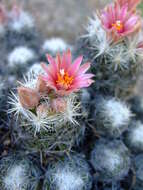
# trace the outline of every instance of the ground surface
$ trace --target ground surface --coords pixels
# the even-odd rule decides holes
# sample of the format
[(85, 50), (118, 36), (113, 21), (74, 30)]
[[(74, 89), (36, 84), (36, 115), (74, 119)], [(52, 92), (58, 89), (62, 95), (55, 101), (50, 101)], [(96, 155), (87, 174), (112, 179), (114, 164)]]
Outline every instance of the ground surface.
[(23, 6), (24, 8), (32, 13), (36, 19), (36, 21), (43, 34), (47, 37), (52, 36), (60, 36), (64, 37), (67, 41), (73, 42), (76, 37), (77, 37), (79, 33), (81, 33), (87, 21), (88, 16), (91, 16), (96, 9), (100, 7), (103, 7), (104, 4), (110, 1), (111, 0), (3, 0), (3, 1), (6, 5), (10, 7), (13, 2), (17, 2)]

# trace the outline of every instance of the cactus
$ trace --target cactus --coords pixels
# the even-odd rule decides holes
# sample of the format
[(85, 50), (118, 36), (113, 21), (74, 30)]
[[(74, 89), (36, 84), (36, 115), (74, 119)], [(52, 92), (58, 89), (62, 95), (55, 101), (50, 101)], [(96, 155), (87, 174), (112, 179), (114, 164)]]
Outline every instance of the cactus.
[(99, 98), (95, 99), (95, 112), (93, 115), (93, 119), (95, 119), (95, 127), (98, 132), (99, 133), (104, 136), (107, 137), (113, 137), (113, 138), (121, 136), (122, 133), (128, 129), (129, 123), (132, 115), (130, 110), (126, 103), (119, 100), (115, 98), (111, 97), (105, 97), (100, 96)]
[(90, 169), (88, 164), (84, 158), (84, 156), (80, 154), (73, 154), (69, 157), (65, 157), (62, 159), (56, 162), (50, 163), (50, 164), (47, 169), (44, 182), (43, 190), (56, 190), (54, 189), (63, 190), (90, 190), (92, 186), (92, 178), (90, 173)]
[(142, 167), (143, 163), (143, 154), (140, 154), (136, 156), (134, 160), (134, 163), (136, 175), (136, 183), (133, 189), (134, 190), (141, 190), (143, 187), (143, 171), (142, 173), (143, 169)]
[[(81, 36), (75, 49), (61, 38), (53, 38), (45, 40), (41, 46), (39, 38), (33, 18), (19, 7), (14, 6), (10, 12), (6, 11), (0, 6), (0, 39), (2, 45), (0, 53), (1, 54), (0, 87), (0, 138), (0, 146), (2, 154), (0, 162), (0, 189), (5, 190), (37, 190), (41, 189), (46, 190), (115, 190), (139, 190), (143, 188), (142, 171), (143, 150), (142, 133), (142, 97), (135, 98), (135, 102), (128, 101), (139, 76), (142, 71), (143, 51), (143, 34), (140, 14), (136, 9), (141, 0), (116, 0), (111, 4), (107, 5), (103, 10), (96, 13), (89, 21), (86, 34)], [(7, 96), (9, 89), (15, 87), (17, 79), (21, 78), (24, 74), (24, 79), (19, 81), (16, 89), (11, 94), (7, 105)], [(12, 152), (20, 150), (24, 153), (11, 153), (4, 157), (10, 144)], [(72, 64), (71, 48), (74, 56), (81, 54)], [(43, 177), (39, 164), (40, 160), (43, 171), (46, 174)], [(40, 159), (38, 163), (34, 162), (35, 156)], [(4, 114), (4, 110), (8, 111), (8, 115)], [(90, 62), (82, 63), (83, 59)], [(89, 68), (91, 73), (86, 73)], [(82, 152), (86, 155), (81, 154), (75, 152)], [(86, 158), (90, 160), (88, 165)], [(7, 146), (5, 140), (9, 141)], [(7, 21), (4, 19), (6, 14)], [(45, 62), (40, 64), (41, 60)], [(134, 179), (136, 176), (136, 184)]]
[(44, 55), (47, 53), (51, 54), (52, 55), (56, 55), (58, 52), (61, 53), (67, 50), (67, 49), (71, 49), (71, 46), (67, 43), (63, 40), (65, 39), (59, 38), (53, 38), (45, 40), (42, 46), (42, 51)]
[(128, 150), (124, 144), (119, 140), (109, 141), (103, 139), (96, 142), (95, 146), (91, 153), (91, 163), (93, 167), (98, 174), (99, 176), (99, 180), (103, 181), (104, 182), (111, 182), (118, 181), (124, 178), (128, 173), (130, 166), (131, 162), (130, 159), (130, 155)]
[(25, 46), (17, 46), (19, 47), (15, 47), (12, 52), (9, 53), (8, 58), (8, 69), (10, 73), (11, 74), (21, 76), (27, 68), (29, 64), (30, 65), (36, 61), (37, 60), (37, 56), (35, 51), (34, 50), (29, 48)]
[[(50, 63), (47, 67), (44, 63), (42, 66), (44, 69), (42, 72), (37, 74), (33, 72), (29, 73), (28, 77), (25, 77), (25, 81), (17, 88), (18, 94), (13, 94), (10, 98), (10, 103), (12, 107), (9, 111), (10, 113), (15, 112), (18, 118), (19, 124), (14, 126), (13, 130), (15, 139), (19, 139), (18, 144), (22, 144), (26, 149), (34, 151), (43, 151), (48, 153), (57, 152), (63, 153), (71, 150), (74, 145), (79, 144), (83, 137), (85, 129), (85, 125), (80, 126), (80, 118), (78, 118), (82, 116), (82, 109), (80, 105), (80, 101), (78, 95), (73, 91), (77, 91), (84, 86), (87, 87), (93, 82), (90, 78), (94, 75), (88, 74), (84, 74), (89, 67), (89, 63), (83, 64), (80, 69), (80, 64), (82, 60), (82, 57), (78, 58), (73, 64), (71, 62), (71, 54), (69, 51), (64, 54), (62, 58), (59, 55), (58, 59), (59, 59), (57, 63), (52, 57), (48, 55), (48, 60)], [(75, 76), (74, 74), (75, 80), (72, 76), (72, 72), (75, 72), (69, 64), (76, 66), (77, 63), (77, 72), (79, 69), (79, 75), (78, 72)], [(56, 86), (48, 86), (50, 81), (46, 81), (49, 77), (56, 82), (50, 82)], [(68, 71), (64, 70), (64, 65), (60, 68), (60, 60), (63, 60), (63, 64), (65, 64), (65, 68)], [(78, 81), (78, 75), (84, 81), (80, 85), (80, 81)], [(71, 71), (66, 68), (68, 63)], [(43, 75), (44, 70), (46, 71), (48, 75)], [(47, 70), (52, 69), (51, 73)], [(71, 76), (67, 75), (69, 71)], [(70, 88), (70, 84), (72, 86), (71, 91)], [(48, 76), (50, 73), (53, 76)], [(67, 61), (66, 65), (65, 61)]]
[(11, 154), (2, 158), (0, 161), (0, 171), (1, 169), (0, 176), (0, 187), (4, 190), (37, 190), (40, 181), (40, 177), (42, 174), (41, 170), (39, 169), (37, 165), (36, 165), (28, 158), (18, 153), (14, 154)]
[(22, 10), (20, 6), (14, 5), (11, 10), (8, 14), (9, 15), (8, 17), (7, 30), (5, 36), (5, 38), (8, 50), (10, 50), (11, 51), (14, 47), (19, 46), (27, 45), (31, 48), (34, 48), (39, 50), (38, 45), (39, 47), (40, 38), (35, 26), (35, 22), (32, 16), (28, 13)]
[(131, 109), (135, 116), (137, 120), (139, 120), (143, 121), (142, 119), (143, 113), (143, 100), (141, 96), (136, 96), (132, 97), (129, 101), (129, 102)]
[(143, 124), (138, 120), (134, 120), (130, 125), (129, 129), (126, 133), (124, 139), (124, 141), (128, 147), (133, 151), (131, 152), (138, 153), (143, 152), (143, 135), (142, 137), (143, 133)]
[[(130, 35), (124, 35), (124, 31), (120, 33), (114, 24), (115, 23), (109, 23), (108, 26), (112, 26), (112, 28), (108, 30), (104, 21), (111, 22), (115, 19), (109, 20), (108, 16), (112, 17), (111, 12), (115, 11), (119, 11), (119, 14), (123, 14), (120, 12), (124, 9), (126, 5), (120, 8), (115, 9), (117, 2), (113, 5), (108, 5), (99, 15), (95, 14), (93, 19), (89, 19), (89, 24), (87, 28), (87, 34), (81, 36), (79, 40), (75, 49), (75, 53), (84, 55), (86, 61), (90, 61), (92, 64), (91, 71), (95, 74), (95, 78), (96, 84), (94, 85), (96, 91), (98, 90), (106, 95), (110, 95), (114, 96), (115, 95), (124, 98), (132, 93), (142, 67), (141, 63), (143, 59), (142, 52), (143, 48), (142, 47), (142, 41), (143, 41), (141, 28)], [(139, 28), (140, 23), (140, 19), (139, 15), (133, 15), (134, 19), (136, 18), (135, 22)], [(135, 25), (132, 27), (132, 31), (137, 29)], [(109, 9), (113, 11), (108, 13)], [(134, 14), (131, 11), (130, 14)], [(124, 24), (123, 22), (120, 27)], [(106, 15), (106, 18), (103, 17)], [(120, 22), (120, 19), (117, 20)], [(127, 12), (124, 14), (128, 14)]]

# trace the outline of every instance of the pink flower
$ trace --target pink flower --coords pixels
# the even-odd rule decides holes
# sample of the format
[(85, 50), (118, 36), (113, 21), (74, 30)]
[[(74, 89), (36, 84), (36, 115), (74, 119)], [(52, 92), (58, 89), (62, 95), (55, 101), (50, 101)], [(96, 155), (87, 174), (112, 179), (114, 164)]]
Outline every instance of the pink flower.
[(133, 13), (128, 11), (128, 6), (127, 4), (122, 6), (122, 7), (117, 3), (113, 4), (115, 5), (108, 5), (104, 11), (103, 10), (100, 16), (103, 26), (107, 32), (109, 32), (111, 33), (113, 38), (116, 40), (122, 37), (128, 36), (128, 35), (133, 33), (140, 29), (141, 27), (141, 20), (139, 16)]
[(142, 1), (140, 0), (117, 0), (117, 3), (121, 6), (119, 7), (124, 7), (122, 6), (127, 5), (128, 6), (128, 10), (131, 10), (129, 11), (133, 10), (134, 11), (139, 3)]
[(47, 86), (54, 90), (57, 94), (62, 95), (67, 95), (73, 92), (75, 92), (79, 90), (81, 88), (90, 86), (94, 81), (91, 79), (93, 76), (93, 74), (85, 74), (85, 73), (90, 67), (90, 63), (86, 63), (82, 65), (81, 64), (83, 58), (82, 56), (78, 57), (72, 64), (72, 59), (70, 50), (66, 51), (68, 52), (63, 53), (63, 55), (62, 57), (59, 53), (56, 58), (57, 59), (55, 59), (49, 55), (47, 55), (47, 59), (49, 63), (49, 65), (42, 64), (43, 69), (45, 70), (46, 74), (42, 76), (43, 80), (46, 81)]
[(5, 24), (6, 23), (8, 18), (7, 13), (4, 6), (1, 4), (0, 5), (0, 24)]

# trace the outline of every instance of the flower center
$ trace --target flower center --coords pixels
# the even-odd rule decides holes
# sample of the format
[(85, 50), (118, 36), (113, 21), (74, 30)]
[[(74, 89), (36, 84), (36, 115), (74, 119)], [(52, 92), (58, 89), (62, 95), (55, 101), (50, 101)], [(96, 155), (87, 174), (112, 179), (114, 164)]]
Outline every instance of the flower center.
[(70, 77), (68, 73), (63, 70), (65, 69), (60, 69), (60, 71), (57, 75), (58, 78), (56, 82), (58, 85), (62, 86), (67, 89), (68, 88), (69, 88), (73, 81), (73, 77)]
[(116, 21), (116, 22), (112, 24), (112, 28), (113, 27), (119, 32), (123, 30), (123, 23), (119, 20)]

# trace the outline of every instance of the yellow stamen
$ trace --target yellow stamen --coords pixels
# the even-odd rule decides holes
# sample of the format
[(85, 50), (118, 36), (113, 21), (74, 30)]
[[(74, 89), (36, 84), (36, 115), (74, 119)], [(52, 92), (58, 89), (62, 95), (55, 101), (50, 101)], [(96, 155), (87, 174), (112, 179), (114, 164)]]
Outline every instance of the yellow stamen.
[(123, 28), (123, 23), (119, 20), (117, 20), (116, 23), (112, 24), (112, 25), (119, 33)]
[(56, 82), (57, 84), (61, 85), (65, 88), (67, 88), (71, 85), (73, 81), (73, 77), (72, 76), (70, 77), (68, 73), (63, 70), (65, 69), (61, 69), (59, 73), (57, 74), (58, 78)]

